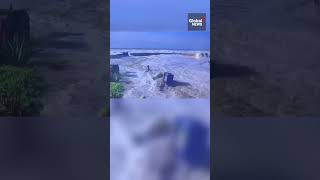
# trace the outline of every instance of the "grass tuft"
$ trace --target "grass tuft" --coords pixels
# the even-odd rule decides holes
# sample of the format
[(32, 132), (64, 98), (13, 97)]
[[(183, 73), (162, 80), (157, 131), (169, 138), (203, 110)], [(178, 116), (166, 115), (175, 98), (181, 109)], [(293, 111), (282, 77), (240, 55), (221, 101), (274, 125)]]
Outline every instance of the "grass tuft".
[(121, 83), (111, 82), (110, 85), (110, 94), (111, 98), (121, 98), (123, 95), (124, 88), (122, 84)]

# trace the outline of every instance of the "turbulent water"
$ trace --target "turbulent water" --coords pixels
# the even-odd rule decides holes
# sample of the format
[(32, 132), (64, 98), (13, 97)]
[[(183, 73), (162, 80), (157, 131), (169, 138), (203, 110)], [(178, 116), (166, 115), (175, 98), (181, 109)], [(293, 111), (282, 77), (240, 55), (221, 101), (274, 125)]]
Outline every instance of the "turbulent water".
[[(178, 50), (148, 50), (138, 49), (134, 50), (116, 49), (111, 50), (110, 60), (111, 64), (118, 64), (120, 68), (121, 80), (125, 87), (124, 98), (173, 98), (205, 98), (209, 97), (210, 91), (210, 55), (209, 51)], [(157, 83), (153, 78), (160, 73), (164, 73), (166, 72), (174, 74), (174, 85), (163, 90), (162, 92), (158, 90)], [(149, 65), (150, 72), (147, 70)]]

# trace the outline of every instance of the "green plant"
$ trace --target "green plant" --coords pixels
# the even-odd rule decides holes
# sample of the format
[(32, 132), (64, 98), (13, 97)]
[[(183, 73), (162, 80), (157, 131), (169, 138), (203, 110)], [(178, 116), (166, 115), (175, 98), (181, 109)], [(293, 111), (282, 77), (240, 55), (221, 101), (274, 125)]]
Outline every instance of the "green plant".
[(121, 98), (123, 95), (124, 88), (122, 84), (120, 83), (111, 82), (110, 85), (110, 90), (111, 98)]
[(24, 66), (28, 64), (29, 63), (32, 51), (31, 46), (29, 42), (25, 40), (20, 38), (14, 37), (14, 38), (6, 43), (2, 48), (0, 52), (0, 65), (7, 65), (20, 66)]
[(42, 109), (43, 106), (41, 100), (41, 96), (44, 88), (43, 84), (43, 80), (36, 74), (34, 70), (30, 69), (10, 66), (2, 66), (0, 69), (0, 116), (31, 116), (38, 115)]

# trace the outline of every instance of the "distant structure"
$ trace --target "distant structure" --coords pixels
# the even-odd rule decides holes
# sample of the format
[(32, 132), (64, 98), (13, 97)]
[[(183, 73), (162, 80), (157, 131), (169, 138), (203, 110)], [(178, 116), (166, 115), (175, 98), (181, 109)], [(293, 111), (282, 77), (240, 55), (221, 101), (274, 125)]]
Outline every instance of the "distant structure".
[(26, 10), (14, 10), (12, 4), (11, 4), (9, 8), (10, 9), (0, 9), (0, 47), (2, 47), (9, 41), (13, 40), (14, 38), (18, 38), (18, 40), (22, 41), (29, 41), (30, 39), (30, 29), (29, 20), (30, 22), (29, 16)]

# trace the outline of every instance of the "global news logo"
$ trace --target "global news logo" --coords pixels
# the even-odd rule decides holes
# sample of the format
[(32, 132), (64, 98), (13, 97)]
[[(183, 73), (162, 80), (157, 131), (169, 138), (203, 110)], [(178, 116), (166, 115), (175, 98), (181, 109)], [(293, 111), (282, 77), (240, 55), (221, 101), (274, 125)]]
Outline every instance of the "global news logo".
[(191, 31), (205, 31), (206, 29), (206, 13), (189, 13), (188, 16), (188, 30)]

